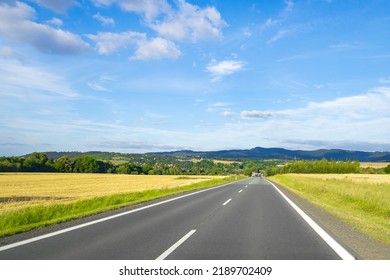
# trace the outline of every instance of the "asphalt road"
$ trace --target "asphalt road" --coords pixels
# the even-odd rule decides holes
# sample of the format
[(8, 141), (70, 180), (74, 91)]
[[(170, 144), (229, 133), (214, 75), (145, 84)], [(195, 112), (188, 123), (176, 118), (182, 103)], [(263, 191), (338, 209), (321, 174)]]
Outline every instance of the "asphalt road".
[(112, 217), (79, 226), (23, 242), (0, 247), (0, 259), (74, 259), (78, 260), (85, 259), (91, 260), (128, 259), (146, 260), (161, 259), (203, 259), (207, 260), (222, 259), (269, 259), (273, 260), (282, 259), (343, 259), (353, 258), (335, 240), (321, 233), (321, 229), (316, 229), (317, 225), (309, 225), (312, 221), (307, 221), (293, 207), (281, 194), (274, 185), (262, 178), (251, 178), (214, 188), (150, 205)]

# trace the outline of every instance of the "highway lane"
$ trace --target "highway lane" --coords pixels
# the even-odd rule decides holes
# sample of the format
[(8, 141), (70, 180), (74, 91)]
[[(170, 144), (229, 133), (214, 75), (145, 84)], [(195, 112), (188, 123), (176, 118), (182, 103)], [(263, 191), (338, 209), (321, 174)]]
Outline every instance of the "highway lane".
[(267, 259), (341, 259), (339, 255), (314, 231), (269, 182), (262, 178), (251, 178), (196, 193), (128, 213), (124, 215), (78, 228), (19, 246), (0, 247), (0, 259), (138, 259)]
[(206, 257), (210, 259), (334, 259), (340, 258), (296, 212), (291, 207), (269, 183), (262, 179), (255, 179), (241, 192), (234, 195), (232, 201), (214, 216), (200, 224), (197, 232), (167, 258), (170, 259), (202, 259)]

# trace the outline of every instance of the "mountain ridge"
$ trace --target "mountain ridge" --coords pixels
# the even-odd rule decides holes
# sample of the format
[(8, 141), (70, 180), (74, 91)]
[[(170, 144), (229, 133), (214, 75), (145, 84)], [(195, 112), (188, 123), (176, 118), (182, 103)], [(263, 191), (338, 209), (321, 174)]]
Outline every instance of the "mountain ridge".
[(324, 158), (328, 160), (351, 160), (380, 162), (382, 161), (386, 162), (390, 161), (390, 152), (371, 152), (357, 151), (338, 149), (299, 150), (292, 150), (281, 148), (270, 148), (257, 147), (250, 149), (237, 149), (214, 151), (200, 151), (184, 150), (168, 152), (163, 152), (145, 153), (149, 154), (179, 156), (195, 156), (214, 159), (228, 159), (232, 160), (245, 159), (254, 159), (258, 160), (273, 159), (290, 159), (313, 160), (319, 160)]
[[(332, 160), (357, 160), (363, 162), (390, 162), (390, 152), (384, 151), (371, 152), (336, 149), (299, 150), (292, 150), (281, 148), (270, 148), (257, 147), (249, 149), (235, 149), (212, 151), (176, 150), (178, 151), (160, 152), (134, 153), (104, 152), (105, 151), (96, 151), (80, 152), (74, 151), (64, 152), (66, 151), (57, 152), (53, 151), (49, 152), (44, 152), (49, 158), (54, 160), (64, 155), (72, 158), (83, 155), (92, 155), (104, 159), (108, 159), (114, 156), (131, 155), (147, 155), (166, 156), (185, 157), (189, 158), (193, 157), (197, 158), (214, 159), (234, 160), (236, 161), (248, 159), (253, 160), (265, 160), (269, 159), (290, 160), (319, 160), (323, 159)], [(31, 154), (23, 156), (27, 157)]]

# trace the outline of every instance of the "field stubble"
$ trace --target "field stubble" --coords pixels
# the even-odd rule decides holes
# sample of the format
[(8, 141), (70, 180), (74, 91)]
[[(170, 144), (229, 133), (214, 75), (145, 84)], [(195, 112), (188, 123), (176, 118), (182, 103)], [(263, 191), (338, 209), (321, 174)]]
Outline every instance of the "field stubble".
[(38, 227), (60, 222), (149, 200), (164, 196), (223, 183), (235, 179), (227, 176), (181, 176), (161, 175), (157, 176), (145, 175), (94, 174), (67, 174), (39, 173), (0, 173), (0, 236), (8, 235)]

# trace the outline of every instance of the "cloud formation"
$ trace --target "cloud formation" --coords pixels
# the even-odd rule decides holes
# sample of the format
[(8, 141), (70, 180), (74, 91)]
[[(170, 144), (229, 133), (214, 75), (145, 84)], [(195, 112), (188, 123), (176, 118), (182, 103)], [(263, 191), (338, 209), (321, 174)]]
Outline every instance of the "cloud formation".
[(0, 4), (0, 34), (10, 40), (17, 41), (29, 44), (41, 51), (46, 53), (63, 54), (78, 54), (90, 51), (89, 45), (82, 40), (79, 36), (73, 33), (59, 29), (52, 28), (51, 26), (34, 22), (35, 14), (35, 10), (31, 7), (21, 2), (15, 2), (15, 5), (11, 5), (6, 3)]
[(114, 19), (109, 17), (103, 16), (99, 13), (98, 13), (94, 15), (93, 18), (99, 21), (102, 25), (106, 27), (113, 26), (115, 25), (115, 23)]
[(80, 95), (71, 88), (63, 77), (41, 68), (22, 63), (14, 59), (11, 56), (4, 59), (0, 59), (0, 63), (2, 66), (0, 69), (0, 95), (11, 95), (25, 99), (29, 93), (28, 98), (34, 99), (32, 93), (36, 93), (42, 96), (43, 95), (59, 96), (67, 98), (74, 98)]
[(173, 42), (170, 41), (163, 38), (154, 38), (150, 40), (141, 40), (137, 42), (137, 48), (134, 55), (129, 58), (131, 60), (145, 60), (156, 59), (167, 58), (174, 59), (178, 58), (181, 54), (180, 50), (176, 46)]
[(132, 44), (135, 44), (140, 41), (146, 40), (146, 34), (142, 33), (129, 31), (129, 32), (116, 33), (106, 32), (100, 32), (95, 35), (91, 34), (87, 35), (88, 38), (95, 42), (96, 46), (96, 50), (97, 50), (99, 54), (110, 54), (120, 49), (128, 46)]
[(195, 42), (200, 40), (219, 39), (222, 35), (221, 29), (227, 25), (225, 21), (221, 17), (220, 13), (213, 7), (200, 8), (200, 7), (188, 3), (183, 0), (178, 0), (178, 8), (176, 11), (172, 11), (165, 16), (164, 20), (160, 21), (156, 21), (150, 24), (151, 28), (157, 31), (162, 37), (176, 41), (190, 40)]
[[(257, 146), (256, 142), (261, 143), (266, 146), (274, 146), (281, 145), (285, 147), (289, 147), (308, 149), (313, 148), (341, 148), (352, 147), (354, 142), (359, 149), (382, 150), (390, 145), (388, 141), (390, 133), (390, 128), (385, 124), (390, 123), (390, 87), (380, 87), (370, 90), (364, 94), (347, 97), (343, 97), (323, 102), (312, 102), (301, 108), (269, 111), (245, 110), (240, 112), (224, 111), (222, 115), (228, 117), (240, 116), (240, 120), (227, 122), (225, 126), (215, 133), (222, 135), (229, 135), (228, 132), (234, 131), (234, 135), (230, 138), (225, 136), (224, 140), (233, 142), (234, 136), (238, 139), (253, 139), (252, 146)], [(326, 139), (326, 145), (321, 143), (322, 139)]]
[(214, 59), (207, 65), (206, 70), (206, 72), (210, 73), (212, 77), (213, 82), (221, 80), (224, 76), (230, 75), (242, 70), (245, 64), (245, 62), (237, 60), (226, 60), (218, 62)]
[[(166, 0), (152, 0), (148, 1), (134, 0), (93, 0), (94, 4), (98, 7), (105, 7), (117, 4), (123, 12), (141, 14), (143, 20), (143, 24), (149, 31), (156, 32), (158, 36), (153, 36), (145, 32), (138, 32), (130, 30), (126, 32), (98, 32), (94, 34), (80, 35), (61, 29), (63, 23), (61, 19), (54, 17), (41, 23), (37, 22), (36, 11), (30, 6), (22, 2), (10, 0), (0, 4), (0, 34), (9, 40), (30, 44), (41, 52), (53, 54), (72, 55), (89, 52), (93, 49), (82, 37), (91, 40), (97, 53), (107, 55), (128, 48), (134, 53), (128, 57), (132, 60), (176, 59), (182, 54), (176, 43), (186, 41), (196, 42), (202, 40), (214, 40), (222, 37), (222, 28), (227, 25), (215, 7), (201, 8), (195, 5), (190, 4), (183, 0), (175, 1), (172, 7)], [(62, 0), (58, 1), (40, 0), (31, 0), (39, 5), (59, 13), (64, 13), (71, 7), (80, 5), (74, 0)], [(98, 12), (91, 17), (98, 21), (105, 27), (114, 27), (116, 22), (113, 18), (102, 15)]]
[(272, 113), (265, 111), (249, 110), (251, 111), (242, 111), (240, 114), (241, 117), (246, 118), (262, 119), (267, 118), (272, 116)]
[(154, 19), (160, 14), (169, 12), (171, 9), (170, 5), (164, 0), (147, 0), (149, 1), (141, 0), (93, 0), (94, 3), (99, 6), (110, 6), (116, 4), (124, 11), (129, 12), (133, 12), (141, 14), (144, 16), (145, 20), (149, 21)]
[(178, 0), (174, 2), (176, 6), (171, 6), (166, 0), (151, 0), (147, 1), (139, 0), (94, 0), (94, 3), (99, 6), (110, 6), (114, 4), (118, 5), (123, 11), (137, 13), (142, 15), (147, 26), (156, 31), (160, 37), (175, 41), (179, 41), (190, 40), (195, 42), (199, 40), (219, 39), (222, 35), (221, 29), (227, 25), (215, 7), (211, 7), (201, 8), (198, 6), (190, 4), (183, 0)]
[[(211, 7), (201, 8), (195, 5), (190, 4), (183, 0), (179, 0), (175, 2), (176, 6), (171, 6), (166, 0), (153, 0), (149, 1), (133, 0), (95, 0), (94, 3), (99, 6), (110, 6), (115, 4), (119, 6), (123, 11), (137, 13), (142, 15), (145, 22), (145, 26), (157, 32), (158, 36), (148, 40), (146, 33), (143, 33), (143, 38), (134, 41), (134, 37), (127, 41), (127, 44), (136, 44), (136, 50), (134, 55), (129, 57), (132, 60), (143, 60), (167, 58), (172, 59), (178, 58), (181, 53), (175, 42), (181, 42), (186, 41), (197, 42), (203, 40), (213, 40), (222, 38), (222, 28), (227, 25), (215, 7)], [(88, 35), (89, 38), (96, 42), (99, 53), (112, 53), (106, 50), (116, 50), (118, 45), (125, 46), (125, 38), (120, 39), (121, 35), (109, 34), (113, 38), (113, 42), (109, 42), (108, 33), (104, 38), (102, 33), (95, 35)], [(95, 18), (101, 20), (101, 16), (95, 16)]]
[(63, 13), (67, 11), (70, 7), (78, 5), (76, 1), (74, 0), (58, 0), (52, 1), (54, 0), (30, 0), (56, 12), (59, 13)]

